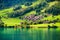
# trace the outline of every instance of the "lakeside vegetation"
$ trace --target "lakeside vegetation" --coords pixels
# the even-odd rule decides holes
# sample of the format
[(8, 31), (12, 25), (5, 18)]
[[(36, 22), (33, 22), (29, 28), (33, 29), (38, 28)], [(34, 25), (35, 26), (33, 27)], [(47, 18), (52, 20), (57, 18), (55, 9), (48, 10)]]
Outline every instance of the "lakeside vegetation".
[[(60, 17), (59, 19), (60, 15), (60, 10), (59, 1), (48, 1), (48, 2), (45, 0), (41, 1), (43, 0), (37, 0), (37, 1), (30, 4), (29, 3), (24, 5), (19, 6), (21, 5), (17, 5), (17, 7), (11, 7), (6, 9), (0, 10), (0, 14), (1, 20), (0, 21), (1, 21), (0, 23), (3, 24), (1, 22), (3, 22), (4, 23), (3, 26), (16, 26), (14, 27), (19, 26), (25, 26), (25, 28), (28, 24), (29, 28), (31, 26), (32, 27), (36, 27), (34, 26), (39, 27), (50, 27), (48, 26), (53, 27), (55, 26), (60, 27), (59, 23), (60, 25)], [(22, 23), (22, 24), (21, 25), (21, 23)]]

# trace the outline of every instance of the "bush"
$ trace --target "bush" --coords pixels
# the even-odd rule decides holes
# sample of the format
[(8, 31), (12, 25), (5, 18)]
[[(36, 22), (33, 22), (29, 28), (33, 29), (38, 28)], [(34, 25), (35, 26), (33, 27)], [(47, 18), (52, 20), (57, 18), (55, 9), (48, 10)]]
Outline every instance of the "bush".
[(17, 5), (17, 7), (14, 7), (13, 10), (15, 11), (21, 9), (22, 7)]

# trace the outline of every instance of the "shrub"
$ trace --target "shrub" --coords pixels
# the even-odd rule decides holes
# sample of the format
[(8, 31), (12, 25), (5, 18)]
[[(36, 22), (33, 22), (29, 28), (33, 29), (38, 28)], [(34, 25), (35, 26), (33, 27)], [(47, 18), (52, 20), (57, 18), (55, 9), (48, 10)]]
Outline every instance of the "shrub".
[(21, 9), (22, 7), (17, 5), (17, 6), (12, 9), (15, 11)]

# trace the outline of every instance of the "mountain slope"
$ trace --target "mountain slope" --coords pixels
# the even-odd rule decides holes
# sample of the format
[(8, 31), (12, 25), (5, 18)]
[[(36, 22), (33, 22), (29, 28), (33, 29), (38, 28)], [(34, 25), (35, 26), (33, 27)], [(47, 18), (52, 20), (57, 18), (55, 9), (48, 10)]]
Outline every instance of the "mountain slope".
[[(0, 11), (0, 16), (1, 16), (4, 23), (8, 25), (12, 25), (10, 26), (17, 24), (17, 25), (20, 24), (21, 21), (27, 21), (25, 19), (23, 20), (19, 19), (19, 17), (30, 16), (28, 15), (35, 14), (36, 16), (37, 13), (41, 13), (37, 15), (39, 15), (44, 13), (49, 13), (49, 12), (47, 12), (47, 11), (57, 4), (59, 4), (58, 1), (48, 2), (47, 2), (44, 0), (45, 1), (39, 0), (35, 2), (32, 2), (34, 3), (30, 6), (20, 5), (23, 7), (20, 9), (18, 9), (14, 11), (14, 7), (11, 7), (7, 9), (1, 10)], [(49, 16), (47, 17), (43, 17), (45, 18), (40, 20), (50, 20), (48, 21), (53, 20), (55, 19), (51, 16), (51, 17)], [(56, 19), (60, 17), (60, 15), (58, 15), (54, 18)], [(50, 11), (50, 14), (53, 15), (53, 12), (52, 14), (53, 10), (51, 13)], [(37, 12), (36, 11), (36, 10), (41, 10)], [(45, 5), (45, 3), (46, 3), (46, 4)], [(17, 4), (17, 6), (18, 6), (18, 5)], [(57, 8), (58, 8), (58, 7), (57, 6)], [(24, 14), (21, 14), (22, 13)], [(59, 12), (59, 14), (60, 14), (60, 13)], [(15, 20), (15, 21), (14, 22), (14, 20)], [(10, 23), (10, 21), (11, 21), (11, 22)]]

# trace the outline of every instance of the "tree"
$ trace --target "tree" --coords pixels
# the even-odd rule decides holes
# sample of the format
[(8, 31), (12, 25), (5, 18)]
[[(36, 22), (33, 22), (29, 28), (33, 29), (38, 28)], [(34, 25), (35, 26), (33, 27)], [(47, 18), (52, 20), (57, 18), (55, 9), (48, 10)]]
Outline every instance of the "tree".
[(24, 6), (31, 6), (33, 4), (28, 2), (24, 4), (26, 5)]
[(60, 4), (58, 2), (57, 4), (53, 6), (44, 12), (50, 13), (48, 14), (53, 13), (51, 14), (56, 15), (60, 14), (60, 5), (59, 7)]
[(0, 15), (0, 19), (1, 21), (1, 17)]
[(48, 2), (52, 2), (56, 0), (54, 0), (45, 0)]
[(4, 23), (1, 19), (0, 22), (0, 27), (4, 27)]

